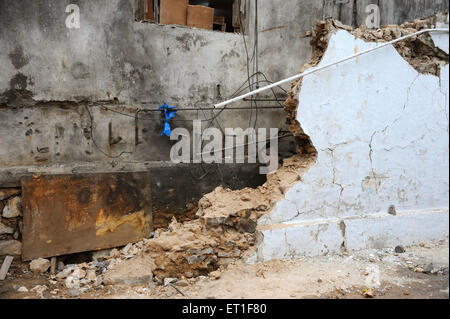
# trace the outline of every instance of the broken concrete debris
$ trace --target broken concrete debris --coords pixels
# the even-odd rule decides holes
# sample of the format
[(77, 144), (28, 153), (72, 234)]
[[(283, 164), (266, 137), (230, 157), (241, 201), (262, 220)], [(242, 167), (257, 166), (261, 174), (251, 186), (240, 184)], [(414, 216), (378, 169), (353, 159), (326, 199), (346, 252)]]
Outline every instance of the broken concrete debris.
[(38, 258), (30, 262), (30, 268), (33, 272), (38, 274), (47, 272), (47, 271), (50, 267), (50, 261), (47, 259), (42, 258)]
[[(408, 40), (399, 42), (394, 45), (401, 56), (420, 73), (427, 74), (431, 74), (439, 76), (441, 68), (449, 63), (449, 57), (447, 53), (437, 47), (428, 33), (423, 34)], [(374, 30), (369, 30), (364, 26), (350, 31), (356, 37), (361, 38), (367, 41), (376, 42), (380, 42), (391, 41), (412, 33), (425, 29), (435, 28), (445, 17), (438, 14), (426, 19), (417, 19), (412, 22), (408, 22), (401, 25), (387, 25), (386, 27)]]
[(396, 253), (400, 254), (405, 252), (405, 248), (403, 246), (399, 245), (400, 246), (396, 246), (394, 250)]
[(219, 270), (215, 270), (217, 271), (214, 271), (209, 274), (210, 278), (215, 279), (213, 280), (217, 280), (221, 278), (222, 272)]
[[(115, 291), (129, 291), (137, 293), (141, 296), (177, 297), (177, 293), (187, 298), (198, 296), (193, 293), (192, 286), (207, 281), (209, 286), (217, 280), (222, 280), (222, 276), (226, 280), (216, 283), (221, 290), (227, 290), (229, 275), (236, 276), (239, 272), (248, 273), (247, 267), (253, 267), (251, 273), (256, 273), (256, 278), (260, 277), (268, 280), (275, 275), (272, 270), (276, 269), (277, 279), (281, 269), (278, 267), (293, 267), (290, 263), (295, 261), (284, 261), (288, 264), (281, 261), (276, 261), (255, 265), (246, 265), (243, 271), (243, 263), (236, 263), (226, 269), (222, 267), (206, 276), (200, 276), (188, 279), (182, 275), (175, 277), (156, 277), (138, 282), (119, 281), (106, 285), (104, 279), (109, 270), (103, 271), (97, 260), (87, 263), (71, 264), (64, 266), (64, 272), (76, 278), (71, 278), (67, 281), (58, 279), (54, 276), (48, 275), (49, 283), (36, 288), (32, 292), (38, 297), (42, 294), (46, 299), (52, 295), (56, 298), (75, 298), (100, 295), (108, 296)], [(341, 296), (358, 293), (368, 298), (375, 298), (383, 296), (388, 288), (371, 286), (367, 280), (383, 265), (383, 273), (393, 270), (389, 267), (406, 267), (405, 260), (415, 265), (421, 262), (411, 255), (400, 255), (393, 257), (393, 247), (381, 250), (373, 250), (356, 252), (352, 255), (322, 256), (316, 258), (328, 262), (332, 259), (336, 259), (335, 263), (338, 268), (338, 276), (345, 275), (339, 267), (343, 263), (347, 263), (348, 271), (354, 266), (356, 270), (362, 265), (367, 266), (366, 273), (362, 273), (362, 279), (363, 286), (351, 286), (346, 284), (335, 286)], [(333, 278), (333, 270), (325, 273), (318, 271), (313, 281), (317, 284), (317, 290), (321, 286), (337, 285), (329, 278)], [(130, 261), (122, 254), (117, 258), (106, 257), (104, 262), (108, 264), (113, 262), (117, 265), (124, 265), (124, 261)], [(129, 277), (124, 268), (116, 269), (115, 275), (125, 278)], [(145, 267), (149, 260), (143, 259), (133, 270)], [(368, 258), (377, 256), (376, 264), (368, 262)], [(444, 270), (448, 272), (448, 267), (440, 272), (436, 271), (429, 274), (444, 274)], [(280, 264), (270, 271), (266, 266)], [(305, 258), (304, 262), (311, 265), (311, 260)], [(420, 266), (424, 275), (426, 266)], [(88, 277), (95, 272), (99, 273), (92, 278)], [(362, 288), (366, 288), (367, 294), (362, 293)], [(78, 278), (83, 276), (83, 270), (86, 274), (82, 280)], [(412, 253), (415, 248), (408, 248)], [(145, 259), (145, 253), (140, 256)], [(292, 270), (284, 271), (289, 274)], [(352, 271), (351, 278), (355, 275)], [(246, 275), (247, 280), (252, 280)], [(20, 285), (14, 289), (18, 290)]]
[[(105, 259), (107, 259), (105, 258), (111, 255), (111, 253), (112, 249), (106, 249), (102, 250), (94, 251), (92, 254), (92, 259), (95, 261), (101, 261)], [(117, 252), (117, 249), (116, 250)]]
[(71, 288), (73, 289), (69, 289), (68, 292), (67, 292), (70, 297), (79, 297), (80, 295), (80, 290), (75, 288)]
[(60, 272), (55, 276), (51, 276), (53, 279), (63, 281), (66, 288), (69, 289), (79, 289), (82, 287), (88, 288), (99, 286), (100, 284), (97, 277), (96, 272), (96, 267), (92, 263), (90, 264), (83, 263), (78, 265), (68, 265)]
[(37, 285), (34, 287), (29, 291), (34, 292), (38, 295), (38, 297), (42, 299), (44, 298), (43, 294), (48, 288), (47, 286), (43, 285)]
[(367, 289), (363, 289), (362, 294), (365, 298), (374, 298), (376, 296), (375, 292), (373, 288), (369, 288)]
[(434, 268), (432, 263), (430, 263), (430, 265), (429, 263), (423, 271), (423, 273), (429, 274), (430, 272), (431, 274)]
[(25, 293), (23, 292), (28, 292), (28, 289), (25, 287), (23, 286), (19, 288), (18, 291), (19, 292)]

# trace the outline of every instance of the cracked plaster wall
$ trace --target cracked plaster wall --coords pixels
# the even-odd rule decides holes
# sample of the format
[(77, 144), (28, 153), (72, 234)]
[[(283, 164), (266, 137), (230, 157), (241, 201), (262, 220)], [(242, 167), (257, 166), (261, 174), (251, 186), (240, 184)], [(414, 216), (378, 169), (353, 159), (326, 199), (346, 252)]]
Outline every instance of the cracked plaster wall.
[[(405, 61), (391, 45), (372, 53), (330, 68), (304, 78), (301, 86), (297, 119), (318, 151), (317, 163), (286, 194), (284, 199), (278, 202), (270, 214), (260, 219), (258, 227), (264, 237), (257, 253), (260, 260), (290, 257), (301, 254), (319, 254), (340, 250), (389, 245), (394, 240), (412, 242), (423, 234), (424, 238), (434, 238), (448, 232), (449, 180), (449, 65), (442, 68), (440, 77), (420, 74)], [(346, 31), (342, 30), (331, 36), (328, 49), (318, 67), (377, 45), (356, 38)], [(437, 45), (446, 42), (448, 51), (448, 34), (434, 36)], [(398, 216), (387, 214), (391, 205), (395, 206)], [(421, 213), (432, 212), (430, 219)], [(364, 230), (370, 234), (370, 238), (365, 238)], [(345, 238), (358, 234), (359, 238)]]
[[(149, 118), (136, 124), (133, 115), (140, 109), (155, 109), (164, 102), (182, 108), (208, 107), (230, 97), (247, 78), (246, 55), (242, 36), (237, 33), (225, 33), (178, 26), (136, 22), (134, 18), (134, 0), (73, 0), (80, 8), (81, 29), (67, 29), (65, 25), (67, 1), (31, 0), (14, 1), (0, 0), (0, 187), (17, 186), (21, 177), (32, 172), (50, 173), (67, 172), (83, 167), (82, 171), (116, 171), (118, 166), (133, 171), (145, 169), (143, 162), (158, 162), (169, 161), (169, 152), (173, 142), (160, 136), (162, 124), (159, 113), (144, 114)], [(366, 19), (365, 7), (371, 0), (357, 1), (358, 9), (354, 17), (353, 0), (341, 5), (332, 0), (280, 1), (260, 1), (258, 10), (259, 40), (259, 69), (273, 82), (297, 73), (299, 65), (311, 59), (310, 38), (304, 36), (318, 20), (332, 17), (341, 19), (344, 24), (352, 24), (355, 16), (359, 25)], [(448, 1), (414, 0), (399, 0), (393, 5), (390, 0), (379, 0), (383, 23), (393, 24), (443, 11), (448, 11)], [(255, 120), (255, 110), (227, 110), (222, 113), (219, 121), (212, 121), (213, 126), (246, 128)], [(284, 109), (259, 110), (257, 127), (277, 127), (286, 130)], [(185, 111), (177, 113), (176, 126), (184, 127), (191, 131), (191, 123), (184, 120), (213, 118), (213, 111)], [(85, 109), (86, 103), (81, 101), (92, 101), (93, 134), (100, 148), (114, 157), (122, 152), (131, 152), (112, 159), (104, 156), (93, 144), (89, 137), (90, 118)], [(247, 47), (251, 57), (254, 44), (254, 6), (250, 4), (247, 9), (248, 23)], [(120, 143), (109, 145), (109, 122), (114, 139), (121, 137)], [(258, 107), (277, 106), (273, 101), (258, 103)], [(231, 107), (249, 107), (251, 102), (239, 102)], [(130, 115), (126, 116), (103, 109), (103, 106)], [(258, 97), (273, 97), (271, 92)]]

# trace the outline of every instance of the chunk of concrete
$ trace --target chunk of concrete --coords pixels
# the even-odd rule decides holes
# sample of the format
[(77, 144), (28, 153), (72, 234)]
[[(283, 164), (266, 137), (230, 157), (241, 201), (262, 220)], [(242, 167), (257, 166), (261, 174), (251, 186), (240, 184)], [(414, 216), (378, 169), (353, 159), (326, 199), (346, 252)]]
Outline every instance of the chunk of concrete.
[(95, 282), (97, 281), (97, 277), (95, 271), (93, 270), (88, 270), (87, 273), (86, 278), (91, 282)]
[(18, 291), (19, 292), (28, 292), (28, 289), (25, 287), (23, 286), (19, 288)]
[(122, 276), (118, 274), (113, 274), (111, 275), (106, 275), (103, 281), (105, 285), (120, 285), (135, 286), (148, 284), (152, 279), (153, 278), (152, 274), (135, 276)]
[(103, 279), (103, 283), (106, 285), (128, 285), (132, 286), (139, 285), (145, 285), (149, 283), (153, 278), (153, 271), (156, 267), (153, 260), (148, 257), (140, 257), (132, 259), (133, 263), (124, 263), (118, 264), (107, 272), (106, 273)]
[(92, 254), (92, 261), (97, 260), (102, 261), (100, 260), (106, 259), (110, 256), (112, 249), (102, 249), (104, 250), (93, 251)]
[(85, 272), (84, 270), (80, 268), (77, 268), (73, 271), (72, 276), (73, 276), (79, 279), (81, 279), (85, 278), (86, 274), (86, 270)]
[(80, 282), (79, 278), (70, 275), (66, 278), (65, 283), (66, 288), (71, 289), (76, 289), (80, 288)]
[(68, 268), (66, 268), (64, 269), (57, 274), (56, 277), (59, 279), (64, 279), (68, 277), (73, 271), (75, 269)]
[(79, 297), (80, 295), (80, 290), (76, 288), (71, 288), (73, 289), (69, 289), (68, 292), (67, 292), (70, 297)]
[(43, 273), (47, 271), (50, 267), (50, 263), (51, 264), (49, 260), (43, 258), (39, 258), (30, 262), (30, 268), (33, 273)]

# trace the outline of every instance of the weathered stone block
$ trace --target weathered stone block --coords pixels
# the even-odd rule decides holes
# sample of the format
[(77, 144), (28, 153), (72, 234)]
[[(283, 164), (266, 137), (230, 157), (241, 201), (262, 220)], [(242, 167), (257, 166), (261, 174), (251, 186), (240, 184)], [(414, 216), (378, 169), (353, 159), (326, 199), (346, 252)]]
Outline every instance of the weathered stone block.
[(9, 188), (7, 189), (0, 189), (0, 201), (3, 200), (4, 200), (12, 196), (14, 196), (20, 193), (20, 190), (18, 189), (13, 188)]
[(14, 232), (14, 230), (10, 227), (7, 226), (2, 223), (0, 223), (0, 235), (9, 234), (13, 234)]
[(21, 197), (14, 197), (10, 199), (9, 199), (5, 206), (3, 210), (3, 217), (6, 218), (13, 218), (17, 217), (22, 216), (21, 205)]
[(21, 255), (22, 249), (22, 245), (20, 241), (14, 240), (7, 240), (5, 241), (0, 241), (0, 256), (7, 255)]

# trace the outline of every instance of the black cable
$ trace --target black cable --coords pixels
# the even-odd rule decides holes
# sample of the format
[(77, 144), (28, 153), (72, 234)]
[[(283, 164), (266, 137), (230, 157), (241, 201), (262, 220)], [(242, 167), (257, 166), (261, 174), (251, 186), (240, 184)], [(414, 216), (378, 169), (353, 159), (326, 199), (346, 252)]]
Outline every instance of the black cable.
[(104, 155), (110, 158), (118, 158), (122, 156), (124, 154), (132, 154), (132, 152), (124, 151), (117, 155), (110, 155), (108, 154), (99, 147), (96, 142), (93, 133), (93, 122), (94, 124), (93, 118), (88, 106), (86, 105), (85, 104), (85, 108), (88, 113), (90, 120), (90, 136), (93, 143), (97, 150), (101, 152)]
[[(96, 142), (93, 133), (93, 123), (94, 123), (92, 114), (89, 109), (89, 108), (86, 104), (85, 107), (90, 119), (90, 137), (96, 149), (104, 155), (110, 158), (118, 158), (122, 156), (124, 154), (131, 154), (134, 152), (122, 151), (120, 154), (116, 155), (110, 155), (101, 149)], [(284, 138), (293, 136), (293, 134), (289, 132), (287, 132), (289, 133), (281, 136), (278, 136), (278, 139), (282, 139)], [(245, 143), (247, 144), (233, 146), (233, 148), (235, 148), (245, 146), (252, 144), (253, 143)], [(135, 117), (128, 114), (123, 113), (123, 115), (129, 116), (131, 117)], [(270, 141), (274, 138), (271, 138), (264, 141), (268, 142), (266, 141)], [(109, 109), (110, 111), (114, 111), (115, 110)]]
[[(259, 83), (274, 83), (269, 81), (264, 73), (259, 71), (255, 72), (255, 65), (257, 57), (256, 48), (256, 40), (253, 47), (253, 53), (250, 59), (247, 44), (245, 37), (244, 27), (242, 21), (242, 14), (240, 10), (241, 4), (241, 0), (239, 0), (239, 17), (246, 56), (247, 79), (232, 96), (232, 99), (236, 94), (238, 95), (247, 89), (253, 91), (255, 83), (252, 79), (258, 75), (262, 75), (266, 81), (259, 81), (257, 78), (256, 85), (259, 86)], [(125, 116), (131, 117), (136, 120), (162, 120), (161, 118), (147, 117), (140, 117), (137, 115), (141, 112), (149, 112), (155, 110), (140, 110), (134, 115), (123, 113), (109, 108), (105, 106), (102, 107), (112, 112)], [(116, 156), (109, 155), (98, 147), (93, 136), (93, 118), (87, 106), (85, 107), (88, 112), (91, 120), (90, 130), (90, 134), (94, 144), (97, 149), (106, 156), (113, 158), (117, 158), (127, 153), (132, 154), (131, 152), (122, 152)], [(259, 111), (257, 101), (250, 101), (250, 111), (249, 128), (251, 125), (253, 114), (253, 104), (256, 110), (255, 115), (255, 119), (253, 127), (255, 129), (257, 125)], [(213, 118), (201, 120), (203, 122), (209, 122), (207, 128), (211, 127), (213, 121), (216, 121), (223, 134), (223, 129), (219, 122), (218, 118), (227, 107), (226, 105), (216, 115), (212, 109)], [(188, 120), (182, 119), (173, 119), (170, 121), (179, 122), (189, 122), (193, 119)], [(250, 65), (253, 61), (253, 74), (250, 76)], [(277, 98), (275, 91), (271, 88), (272, 93), (276, 99)], [(206, 114), (202, 108), (200, 109), (206, 119)], [(288, 93), (281, 86), (277, 86), (286, 93)], [(242, 89), (245, 84), (246, 81), (249, 85)], [(277, 101), (282, 108), (284, 106), (278, 101)], [(255, 28), (257, 23), (255, 19)]]
[[(249, 54), (247, 44), (245, 37), (244, 27), (242, 21), (242, 14), (240, 9), (241, 7), (241, 0), (239, 0), (238, 4), (239, 6), (239, 19), (241, 28), (240, 29), (244, 44), (244, 47), (246, 55), (246, 62), (247, 76), (248, 86), (250, 91), (253, 91), (253, 86), (251, 82), (250, 75), (250, 67)], [(251, 108), (249, 122), (249, 126), (250, 128), (251, 124), (253, 114), (253, 110)], [(253, 102), (252, 100), (250, 104), (253, 109)], [(255, 53), (255, 50), (253, 50), (253, 53)]]

